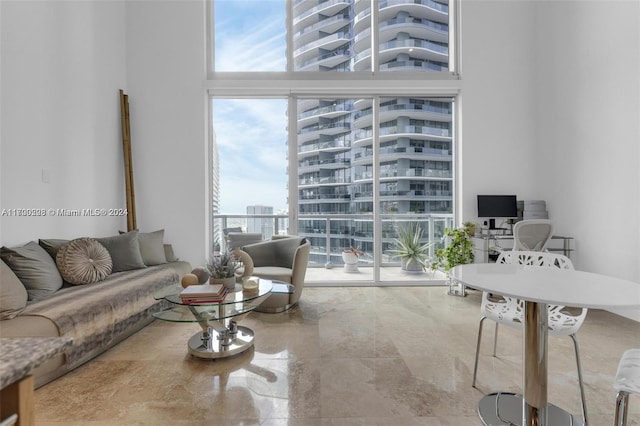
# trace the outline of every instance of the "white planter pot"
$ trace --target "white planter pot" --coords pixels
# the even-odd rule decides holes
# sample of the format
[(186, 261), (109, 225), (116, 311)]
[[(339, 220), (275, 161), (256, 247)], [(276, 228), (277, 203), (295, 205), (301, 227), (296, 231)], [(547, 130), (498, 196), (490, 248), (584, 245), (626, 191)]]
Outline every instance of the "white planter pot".
[(420, 274), (424, 271), (422, 267), (418, 262), (413, 259), (408, 260), (410, 261), (402, 261), (402, 269), (406, 272), (412, 274)]
[(342, 256), (344, 263), (344, 271), (347, 272), (359, 272), (358, 267), (358, 255), (357, 257), (354, 253), (348, 252), (344, 252), (343, 251)]

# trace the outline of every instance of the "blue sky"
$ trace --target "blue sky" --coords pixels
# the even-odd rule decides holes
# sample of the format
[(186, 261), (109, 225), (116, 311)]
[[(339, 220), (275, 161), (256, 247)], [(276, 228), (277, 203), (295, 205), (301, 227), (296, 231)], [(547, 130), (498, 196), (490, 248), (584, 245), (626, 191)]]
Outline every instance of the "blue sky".
[(286, 208), (287, 198), (287, 168), (286, 145), (287, 137), (286, 126), (287, 122), (286, 111), (287, 101), (283, 99), (213, 99), (213, 121), (219, 153), (220, 165), (221, 201), (220, 212), (230, 214), (245, 214), (247, 205), (260, 205), (273, 206), (274, 212)]
[[(212, 109), (214, 129), (219, 150), (220, 166), (221, 199), (220, 212), (230, 214), (245, 214), (247, 205), (258, 204), (272, 206), (276, 212), (287, 207), (287, 163), (286, 150), (287, 132), (286, 99), (214, 99)], [(215, 0), (215, 66), (217, 71), (284, 71), (286, 67), (285, 51), (286, 47), (285, 0)]]
[(286, 67), (286, 47), (285, 0), (215, 0), (215, 17), (214, 25), (215, 37), (215, 67), (217, 71), (284, 71)]

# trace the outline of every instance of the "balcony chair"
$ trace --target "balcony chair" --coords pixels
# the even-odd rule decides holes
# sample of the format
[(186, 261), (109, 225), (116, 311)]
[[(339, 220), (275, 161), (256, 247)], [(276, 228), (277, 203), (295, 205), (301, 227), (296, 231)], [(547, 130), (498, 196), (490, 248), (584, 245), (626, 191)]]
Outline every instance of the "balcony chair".
[(230, 251), (245, 245), (263, 241), (263, 237), (261, 233), (245, 233), (240, 230), (240, 231), (233, 230), (225, 233), (225, 238), (226, 248)]
[(284, 311), (295, 305), (300, 298), (304, 283), (310, 252), (310, 243), (305, 237), (289, 236), (284, 238), (276, 237), (271, 240), (245, 245), (235, 249), (234, 253), (242, 262), (244, 266), (238, 273), (237, 277), (239, 281), (246, 277), (252, 276), (285, 282), (293, 285), (293, 293), (272, 293), (256, 310), (260, 312), (276, 313)]
[(629, 398), (629, 394), (640, 394), (640, 349), (629, 349), (624, 352), (620, 360), (614, 382), (614, 388), (618, 393), (616, 398), (614, 426), (625, 426), (627, 422), (627, 418)]
[[(496, 350), (499, 324), (503, 324), (516, 329), (522, 329), (524, 322), (524, 300), (483, 292), (481, 306), (481, 317), (479, 325), (472, 384), (475, 388), (483, 321), (488, 318), (496, 323), (493, 350), (493, 356), (496, 357)], [(569, 310), (563, 306), (553, 305), (548, 305), (548, 335), (570, 336), (574, 345), (581, 400), (582, 412), (585, 424), (589, 424), (587, 420), (587, 412), (579, 353), (578, 343), (575, 335), (583, 323), (587, 313), (587, 308), (573, 308)], [(546, 252), (526, 251), (502, 251), (499, 256), (496, 263), (509, 264), (517, 264), (540, 267), (557, 267), (563, 269), (573, 269), (573, 265), (570, 259), (565, 256)]]
[(514, 243), (513, 250), (536, 251), (545, 251), (553, 232), (553, 225), (550, 220), (540, 219), (533, 219), (529, 220), (523, 220), (516, 223), (513, 228)]

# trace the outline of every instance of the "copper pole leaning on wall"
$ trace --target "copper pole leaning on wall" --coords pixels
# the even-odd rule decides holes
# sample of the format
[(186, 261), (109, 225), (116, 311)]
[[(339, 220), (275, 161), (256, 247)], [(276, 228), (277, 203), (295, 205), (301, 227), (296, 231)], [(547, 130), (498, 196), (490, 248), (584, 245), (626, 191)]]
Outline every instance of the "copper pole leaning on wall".
[(135, 199), (135, 195), (133, 179), (133, 175), (130, 132), (129, 105), (128, 100), (128, 95), (124, 94), (123, 90), (120, 91), (121, 120), (123, 147), (126, 196), (127, 218), (127, 231), (131, 231), (137, 228), (136, 220)]

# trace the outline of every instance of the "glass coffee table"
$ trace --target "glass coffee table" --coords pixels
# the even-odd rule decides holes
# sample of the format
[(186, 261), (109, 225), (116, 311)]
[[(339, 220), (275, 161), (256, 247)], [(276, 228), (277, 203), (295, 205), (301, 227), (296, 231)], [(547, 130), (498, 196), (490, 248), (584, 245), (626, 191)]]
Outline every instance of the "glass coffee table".
[(175, 322), (194, 322), (199, 324), (202, 330), (191, 337), (187, 344), (189, 352), (196, 357), (212, 359), (228, 357), (242, 352), (248, 349), (253, 345), (254, 333), (251, 329), (237, 324), (244, 316), (255, 309), (272, 293), (290, 293), (294, 290), (290, 284), (263, 279), (258, 279), (258, 289), (247, 291), (243, 290), (242, 284), (236, 284), (235, 290), (230, 290), (222, 301), (193, 304), (183, 303), (179, 295), (184, 288), (178, 284), (162, 290), (154, 295), (157, 300), (165, 300), (171, 304), (170, 308), (153, 314), (155, 318), (166, 321)]

